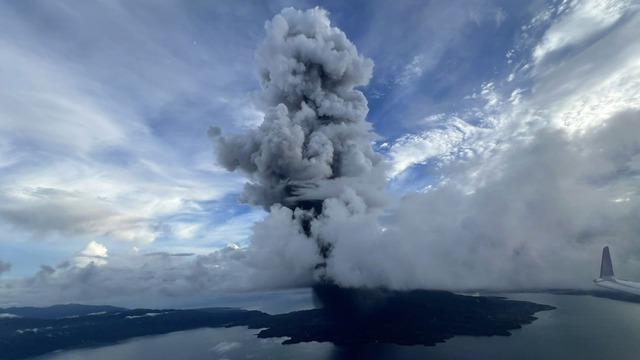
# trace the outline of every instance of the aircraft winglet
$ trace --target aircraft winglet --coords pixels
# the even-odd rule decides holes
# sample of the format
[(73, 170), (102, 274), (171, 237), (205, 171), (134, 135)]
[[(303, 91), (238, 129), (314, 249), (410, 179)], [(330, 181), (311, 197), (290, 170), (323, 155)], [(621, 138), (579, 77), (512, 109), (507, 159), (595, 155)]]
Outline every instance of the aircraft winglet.
[(604, 246), (602, 253), (602, 256), (600, 274), (600, 279), (610, 279), (615, 278), (615, 276), (608, 246)]

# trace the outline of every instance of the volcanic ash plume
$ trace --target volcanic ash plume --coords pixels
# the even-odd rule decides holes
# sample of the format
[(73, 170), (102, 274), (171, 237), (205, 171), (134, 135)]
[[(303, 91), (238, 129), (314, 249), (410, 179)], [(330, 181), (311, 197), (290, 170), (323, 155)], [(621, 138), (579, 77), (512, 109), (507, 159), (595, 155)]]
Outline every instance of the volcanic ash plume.
[(316, 277), (325, 278), (324, 266), (331, 252), (331, 238), (321, 235), (323, 226), (333, 215), (342, 217), (370, 213), (384, 203), (383, 191), (384, 178), (381, 159), (373, 150), (371, 145), (376, 136), (366, 118), (368, 111), (367, 101), (363, 93), (355, 88), (367, 84), (372, 74), (373, 62), (359, 55), (356, 48), (339, 28), (332, 27), (326, 11), (316, 8), (305, 11), (287, 8), (266, 24), (266, 38), (257, 51), (257, 57), (262, 88), (261, 98), (266, 108), (263, 124), (248, 134), (223, 137), (219, 128), (211, 128), (209, 133), (216, 145), (219, 162), (229, 171), (240, 170), (247, 174), (250, 180), (243, 193), (243, 201), (268, 208), (271, 214), (264, 222), (256, 225), (251, 251), (256, 266), (265, 268), (267, 272), (277, 271), (272, 264), (282, 265), (282, 274), (273, 274), (277, 278), (295, 276), (291, 280), (302, 281), (315, 270)]

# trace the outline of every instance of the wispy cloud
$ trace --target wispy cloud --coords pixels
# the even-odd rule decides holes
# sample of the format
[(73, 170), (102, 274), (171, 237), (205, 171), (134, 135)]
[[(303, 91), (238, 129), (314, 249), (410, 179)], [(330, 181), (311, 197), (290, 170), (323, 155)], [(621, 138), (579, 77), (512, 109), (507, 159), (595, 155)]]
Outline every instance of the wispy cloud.
[[(216, 22), (202, 21), (186, 4), (168, 3), (151, 7), (155, 15), (135, 14), (149, 4), (121, 2), (99, 3), (91, 6), (78, 2), (51, 4), (3, 4), (0, 9), (0, 19), (5, 24), (1, 39), (0, 63), (3, 86), (0, 90), (0, 199), (0, 220), (42, 238), (54, 233), (150, 243), (164, 232), (163, 221), (168, 216), (198, 212), (197, 202), (218, 199), (230, 192), (239, 191), (243, 181), (215, 169), (206, 130), (209, 125), (230, 120), (239, 127), (254, 125), (260, 112), (240, 104), (236, 99), (244, 96), (253, 75), (243, 71), (252, 62), (252, 50), (238, 43), (223, 52), (220, 47), (202, 46), (233, 29), (215, 32)], [(196, 224), (190, 231), (184, 225), (173, 225), (176, 237), (195, 235)], [(171, 29), (165, 29), (155, 16), (172, 15)], [(225, 9), (219, 8), (214, 16), (224, 17)], [(196, 26), (209, 26), (206, 32), (197, 30)], [(234, 56), (233, 64), (226, 59)]]
[(577, 1), (563, 1), (555, 10), (557, 17), (544, 35), (542, 39), (534, 48), (532, 56), (535, 63), (539, 63), (551, 54), (572, 46), (577, 46), (612, 27), (629, 9), (634, 2), (625, 0), (587, 0)]

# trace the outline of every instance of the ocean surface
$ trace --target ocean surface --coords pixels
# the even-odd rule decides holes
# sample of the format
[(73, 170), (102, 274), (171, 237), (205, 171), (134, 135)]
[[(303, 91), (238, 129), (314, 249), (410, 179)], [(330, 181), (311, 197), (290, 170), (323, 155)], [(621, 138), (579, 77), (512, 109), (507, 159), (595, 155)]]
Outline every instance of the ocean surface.
[[(500, 294), (508, 298), (529, 301), (556, 306), (557, 310), (537, 312), (538, 320), (513, 332), (512, 336), (475, 337), (459, 336), (432, 347), (382, 344), (342, 347), (327, 343), (307, 343), (291, 345), (281, 345), (283, 339), (258, 339), (255, 335), (258, 331), (240, 327), (217, 329), (205, 328), (137, 338), (107, 346), (58, 352), (39, 357), (36, 359), (57, 360), (73, 360), (88, 359), (97, 360), (170, 359), (201, 360), (221, 359), (448, 359), (638, 359), (640, 355), (640, 304), (582, 295), (526, 294)], [(301, 291), (295, 292), (271, 293), (246, 304), (234, 304), (239, 307), (252, 308), (273, 313), (291, 311), (314, 307), (310, 292)], [(216, 302), (215, 306), (228, 305)]]

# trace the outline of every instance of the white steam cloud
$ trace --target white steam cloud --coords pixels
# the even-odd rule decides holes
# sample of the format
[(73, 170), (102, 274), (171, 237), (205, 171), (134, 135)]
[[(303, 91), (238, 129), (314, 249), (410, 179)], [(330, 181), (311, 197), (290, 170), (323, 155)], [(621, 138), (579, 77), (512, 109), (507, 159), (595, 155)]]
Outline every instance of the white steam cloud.
[(330, 229), (335, 246), (327, 266), (329, 276), (341, 284), (352, 286), (383, 286), (395, 288), (492, 289), (587, 288), (597, 273), (602, 245), (612, 244), (620, 270), (632, 271), (637, 268), (640, 200), (638, 202), (640, 165), (640, 112), (626, 112), (609, 119), (606, 125), (576, 137), (570, 137), (565, 131), (544, 129), (533, 131), (533, 139), (513, 141), (508, 149), (490, 158), (470, 163), (465, 171), (427, 192), (407, 195), (393, 211), (384, 231), (375, 231), (379, 219), (358, 215), (336, 219)]

